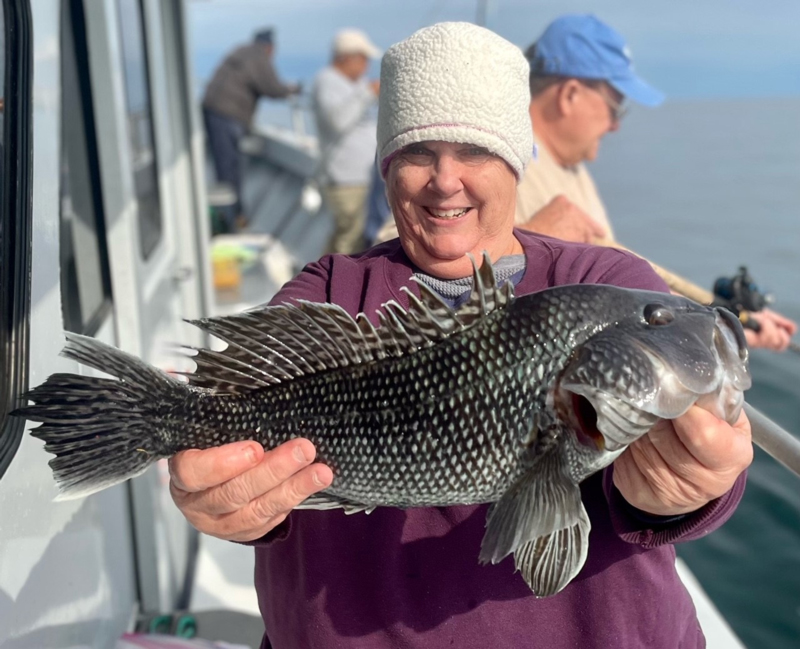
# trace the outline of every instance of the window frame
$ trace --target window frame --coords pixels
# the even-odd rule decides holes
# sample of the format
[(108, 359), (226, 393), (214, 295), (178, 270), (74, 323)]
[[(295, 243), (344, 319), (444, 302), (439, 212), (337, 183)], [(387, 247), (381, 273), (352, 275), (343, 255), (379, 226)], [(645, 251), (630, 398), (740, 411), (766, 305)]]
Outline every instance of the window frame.
[[(147, 12), (144, 0), (115, 0), (116, 10), (120, 20), (119, 36), (120, 40), (121, 66), (124, 89), (126, 130), (128, 134), (128, 143), (133, 174), (132, 182), (136, 204), (139, 241), (139, 255), (147, 263), (164, 243), (166, 232), (163, 197), (160, 185), (160, 173), (161, 169), (158, 152), (150, 55), (148, 44)], [(141, 46), (141, 58), (143, 77), (143, 88), (146, 94), (146, 103), (150, 152), (152, 159), (146, 167), (137, 169), (137, 148), (132, 140), (132, 119), (135, 115), (132, 111), (131, 83), (125, 58), (126, 42), (131, 43), (129, 33), (122, 25), (123, 5), (126, 1), (135, 6), (139, 27), (140, 42), (135, 43), (136, 48)], [(146, 193), (140, 192), (142, 180), (152, 182), (152, 190)], [(156, 220), (151, 222), (146, 214), (149, 207), (154, 208), (148, 213), (156, 215)], [(144, 202), (148, 198), (153, 198), (154, 205), (150, 206)], [(158, 226), (154, 236), (148, 234), (154, 226)]]
[[(78, 88), (70, 88), (71, 92), (77, 90), (80, 106), (80, 116), (85, 138), (85, 154), (94, 220), (94, 234), (98, 245), (97, 249), (100, 279), (103, 298), (86, 321), (72, 317), (72, 311), (66, 305), (69, 298), (63, 282), (67, 279), (67, 270), (63, 266), (63, 247), (68, 244), (73, 247), (74, 241), (64, 242), (63, 203), (63, 185), (59, 190), (60, 273), (63, 326), (65, 330), (93, 337), (107, 318), (113, 307), (112, 287), (109, 262), (97, 136), (95, 125), (94, 108), (86, 31), (86, 9), (84, 0), (60, 0), (61, 11), (69, 11), (68, 26), (72, 30), (71, 43), (74, 47), (73, 55), (76, 65), (75, 73)], [(62, 37), (61, 48), (61, 68), (59, 77), (62, 90), (61, 114), (63, 118), (64, 77), (63, 73), (64, 41)], [(59, 154), (62, 158), (67, 155), (62, 124), (59, 147)], [(65, 18), (62, 14), (59, 29), (63, 31)], [(76, 297), (80, 308), (80, 293)], [(75, 256), (81, 252), (76, 249)]]
[(22, 395), (27, 388), (28, 380), (32, 211), (32, 92), (33, 64), (32, 49), (33, 45), (32, 20), (29, 3), (24, 0), (3, 0), (5, 42), (4, 60), (5, 76), (3, 130), (3, 161), (2, 194), (4, 200), (0, 201), (0, 217), (4, 234), (0, 243), (0, 316), (2, 323), (0, 330), (0, 453), (0, 478), (5, 473), (19, 447), (24, 429), (24, 420), (8, 414), (22, 404)]

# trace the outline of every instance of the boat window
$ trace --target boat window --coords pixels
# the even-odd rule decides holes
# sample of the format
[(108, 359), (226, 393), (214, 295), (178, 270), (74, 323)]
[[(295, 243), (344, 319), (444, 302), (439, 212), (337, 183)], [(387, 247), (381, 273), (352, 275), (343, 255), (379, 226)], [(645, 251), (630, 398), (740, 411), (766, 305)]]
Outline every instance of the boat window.
[(4, 474), (19, 446), (25, 422), (7, 414), (20, 405), (20, 397), (27, 385), (28, 332), (30, 295), (31, 169), (31, 49), (32, 39), (29, 3), (25, 0), (5, 0), (0, 9), (0, 321), (0, 457), (0, 477)]
[(160, 199), (158, 185), (158, 171), (155, 150), (149, 83), (148, 65), (142, 7), (140, 0), (118, 0), (119, 16), (126, 97), (127, 120), (137, 205), (141, 252), (144, 258), (149, 258), (162, 236), (162, 223)]
[(108, 265), (100, 189), (100, 179), (93, 117), (82, 0), (62, 0), (61, 23), (61, 73), (62, 93), (60, 189), (60, 254), (62, 307), (65, 329), (88, 335), (94, 335), (111, 308), (110, 274)]

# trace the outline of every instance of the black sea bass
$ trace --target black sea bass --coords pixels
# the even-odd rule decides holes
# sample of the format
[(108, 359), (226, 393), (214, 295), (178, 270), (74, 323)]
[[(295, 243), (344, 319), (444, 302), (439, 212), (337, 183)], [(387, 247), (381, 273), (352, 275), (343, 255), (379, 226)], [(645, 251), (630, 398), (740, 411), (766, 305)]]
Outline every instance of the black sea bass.
[(514, 552), (516, 565), (535, 594), (545, 596), (558, 592), (578, 573), (586, 558), (590, 524), (580, 497), (579, 482), (610, 463), (660, 418), (676, 418), (697, 401), (731, 423), (737, 418), (750, 380), (743, 331), (734, 315), (667, 294), (598, 285), (565, 285), (515, 299), (510, 284), (497, 289), (489, 260), (485, 257), (468, 301), (454, 311), (423, 285), (407, 311), (395, 303), (386, 304), (376, 329), (363, 314), (354, 319), (335, 305), (308, 303), (261, 308), (235, 316), (198, 321), (194, 324), (228, 343), (226, 351), (200, 350), (188, 385), (116, 349), (90, 338), (70, 334), (63, 355), (112, 375), (120, 380), (57, 373), (27, 395), (34, 404), (15, 413), (44, 424), (31, 433), (44, 441), (63, 497), (81, 497), (141, 473), (152, 463), (184, 449), (210, 447), (252, 437), (268, 448), (302, 435), (317, 447), (317, 459), (333, 468), (333, 485), (301, 504), (303, 508), (369, 511), (379, 506), (416, 507), (492, 503), (479, 559), (495, 563)]

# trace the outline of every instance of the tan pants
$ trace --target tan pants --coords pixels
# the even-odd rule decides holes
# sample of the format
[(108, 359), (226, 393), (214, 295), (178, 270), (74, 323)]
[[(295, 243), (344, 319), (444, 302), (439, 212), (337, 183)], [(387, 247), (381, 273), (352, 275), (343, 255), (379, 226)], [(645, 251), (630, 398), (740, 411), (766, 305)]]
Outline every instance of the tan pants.
[(363, 235), (366, 221), (366, 203), (369, 186), (342, 186), (329, 185), (324, 188), (323, 192), (325, 201), (334, 218), (335, 228), (328, 246), (328, 252), (350, 254), (362, 251), (365, 246)]

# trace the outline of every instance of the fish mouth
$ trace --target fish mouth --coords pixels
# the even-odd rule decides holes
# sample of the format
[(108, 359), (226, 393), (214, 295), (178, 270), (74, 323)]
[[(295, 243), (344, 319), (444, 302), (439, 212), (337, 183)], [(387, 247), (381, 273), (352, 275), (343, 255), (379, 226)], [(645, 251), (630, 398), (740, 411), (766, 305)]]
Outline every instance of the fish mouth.
[(699, 331), (693, 343), (691, 336), (675, 336), (673, 340), (655, 339), (651, 335), (629, 336), (599, 335), (575, 355), (556, 386), (555, 401), (560, 417), (571, 427), (580, 443), (602, 452), (619, 452), (650, 430), (659, 419), (674, 419), (683, 414), (695, 403), (730, 423), (738, 417), (743, 401), (743, 391), (751, 385), (747, 362), (747, 351), (740, 325), (726, 311), (705, 312), (705, 324), (702, 330), (694, 326), (685, 330), (691, 334)]
[(638, 405), (619, 398), (603, 390), (584, 385), (580, 386), (559, 387), (557, 401), (562, 418), (569, 424), (580, 444), (593, 450), (612, 453), (620, 451), (650, 430), (660, 417), (649, 412)]
[(597, 412), (589, 399), (582, 395), (566, 390), (562, 390), (558, 402), (558, 406), (563, 418), (567, 420), (576, 434), (578, 441), (584, 446), (600, 451), (605, 450), (605, 440), (598, 427), (598, 421)]

